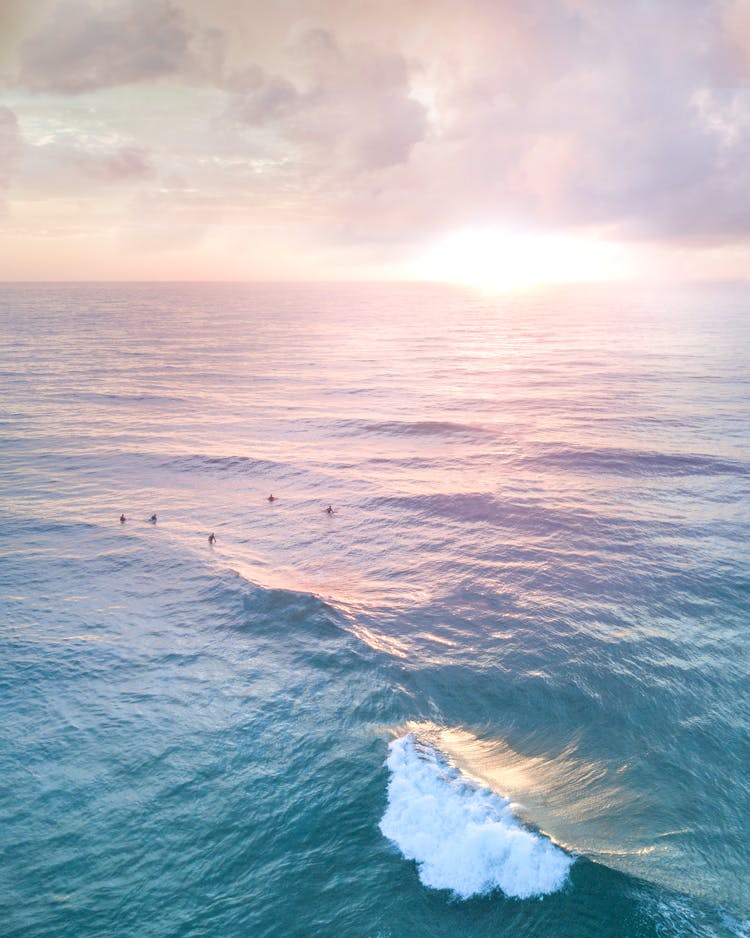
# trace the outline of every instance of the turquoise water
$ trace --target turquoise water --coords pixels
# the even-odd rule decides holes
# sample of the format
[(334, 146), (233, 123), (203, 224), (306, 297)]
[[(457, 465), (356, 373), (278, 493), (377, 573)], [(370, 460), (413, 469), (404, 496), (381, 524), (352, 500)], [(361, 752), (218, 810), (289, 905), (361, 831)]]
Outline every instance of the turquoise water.
[(3, 536), (0, 546), (0, 918), (3, 936), (286, 935), (439, 936), (737, 936), (750, 934), (750, 638), (750, 452), (750, 287), (666, 292), (565, 289), (503, 299), (446, 287), (338, 285), (99, 285), (0, 287), (0, 514)]

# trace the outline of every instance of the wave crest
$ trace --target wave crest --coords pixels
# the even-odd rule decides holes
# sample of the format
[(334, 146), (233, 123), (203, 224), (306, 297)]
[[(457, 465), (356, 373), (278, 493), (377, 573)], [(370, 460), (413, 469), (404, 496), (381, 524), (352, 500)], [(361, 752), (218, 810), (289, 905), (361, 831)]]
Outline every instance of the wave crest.
[(416, 861), (421, 882), (430, 888), (450, 890), (463, 899), (500, 889), (508, 897), (527, 898), (557, 891), (565, 884), (574, 859), (546, 838), (525, 828), (515, 816), (508, 801), (468, 779), (452, 766), (438, 750), (410, 733), (390, 743), (387, 765), (391, 773), (388, 789), (388, 805), (380, 824), (381, 832), (395, 844), (406, 858)]

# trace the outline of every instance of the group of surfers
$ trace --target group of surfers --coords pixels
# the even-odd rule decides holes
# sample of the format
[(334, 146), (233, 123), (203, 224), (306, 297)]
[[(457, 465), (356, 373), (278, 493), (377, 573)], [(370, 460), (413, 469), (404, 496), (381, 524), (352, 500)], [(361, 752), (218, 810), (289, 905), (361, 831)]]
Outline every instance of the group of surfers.
[[(215, 533), (211, 532), (208, 538), (209, 545), (213, 546), (217, 540)], [(335, 513), (335, 511), (330, 503), (324, 510), (326, 514), (331, 515)], [(154, 524), (157, 522), (157, 514), (153, 513), (148, 520), (148, 522)], [(125, 523), (128, 519), (123, 512), (120, 516), (119, 520), (121, 524)], [(272, 493), (267, 497), (267, 501), (272, 502), (276, 501), (277, 499)]]

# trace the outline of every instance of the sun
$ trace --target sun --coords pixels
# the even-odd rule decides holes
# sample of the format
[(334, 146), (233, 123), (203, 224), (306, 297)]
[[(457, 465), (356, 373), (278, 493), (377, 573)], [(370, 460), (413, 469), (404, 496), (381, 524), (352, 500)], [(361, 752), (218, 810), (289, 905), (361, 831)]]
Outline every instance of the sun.
[(496, 291), (516, 291), (549, 284), (631, 279), (633, 266), (623, 245), (598, 239), (558, 235), (519, 233), (483, 228), (454, 232), (436, 243), (410, 267), (410, 274), (416, 279), (460, 283)]

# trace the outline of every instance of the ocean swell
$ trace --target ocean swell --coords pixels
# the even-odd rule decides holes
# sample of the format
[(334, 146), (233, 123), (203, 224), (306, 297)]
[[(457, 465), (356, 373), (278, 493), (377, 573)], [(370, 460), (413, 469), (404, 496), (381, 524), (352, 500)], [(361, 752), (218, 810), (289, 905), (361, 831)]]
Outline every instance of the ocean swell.
[(716, 455), (693, 453), (672, 453), (602, 446), (597, 449), (587, 449), (583, 447), (538, 445), (535, 454), (518, 458), (528, 470), (537, 466), (545, 470), (639, 477), (663, 477), (667, 478), (697, 476), (702, 477), (728, 476), (747, 477), (750, 473), (750, 465), (739, 459), (722, 458)]
[(489, 435), (493, 432), (486, 427), (477, 425), (445, 420), (394, 420), (378, 421), (346, 420), (339, 423), (342, 428), (359, 430), (367, 434), (410, 437), (417, 436), (437, 436), (472, 437)]
[(515, 816), (508, 801), (464, 776), (437, 750), (410, 733), (390, 743), (387, 763), (391, 776), (388, 787), (388, 805), (380, 824), (381, 833), (395, 844), (406, 858), (416, 861), (421, 882), (430, 888), (450, 890), (462, 899), (499, 889), (508, 897), (529, 898), (557, 891), (565, 884), (574, 859), (546, 838), (525, 828)]

